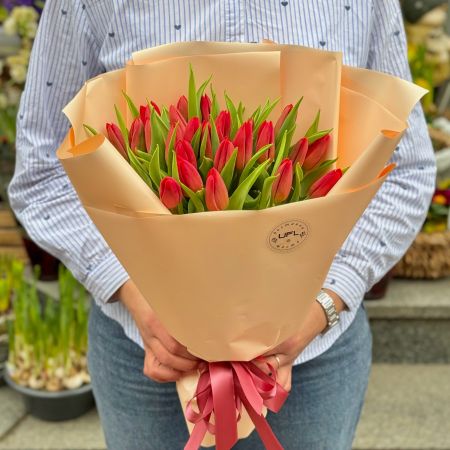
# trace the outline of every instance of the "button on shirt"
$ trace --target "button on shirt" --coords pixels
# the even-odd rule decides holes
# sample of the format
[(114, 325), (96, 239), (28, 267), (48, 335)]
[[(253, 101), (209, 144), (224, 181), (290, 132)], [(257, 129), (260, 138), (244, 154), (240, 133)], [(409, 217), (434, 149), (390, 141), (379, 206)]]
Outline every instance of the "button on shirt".
[[(58, 257), (88, 289), (107, 315), (121, 323), (127, 335), (142, 346), (139, 333), (130, 315), (120, 302), (108, 303), (112, 295), (129, 277), (86, 214), (55, 154), (70, 125), (61, 111), (87, 80), (100, 73), (122, 67), (134, 51), (171, 42), (196, 40), (258, 42), (265, 38), (281, 43), (303, 45), (326, 50), (343, 51), (345, 64), (373, 69), (410, 79), (406, 53), (406, 42), (400, 8), (397, 0), (138, 0), (47, 0), (32, 53), (25, 91), (22, 97), (18, 118), (16, 172), (9, 189), (10, 200), (16, 214), (30, 235), (39, 245)], [(342, 313), (339, 325), (323, 336), (317, 337), (298, 358), (297, 363), (309, 360), (327, 350), (351, 323), (366, 291), (391, 268), (406, 250), (423, 223), (435, 181), (434, 158), (421, 107), (417, 105), (409, 120), (409, 129), (392, 158), (399, 166), (389, 177), (356, 225), (332, 264), (325, 285), (340, 295), (349, 308)]]

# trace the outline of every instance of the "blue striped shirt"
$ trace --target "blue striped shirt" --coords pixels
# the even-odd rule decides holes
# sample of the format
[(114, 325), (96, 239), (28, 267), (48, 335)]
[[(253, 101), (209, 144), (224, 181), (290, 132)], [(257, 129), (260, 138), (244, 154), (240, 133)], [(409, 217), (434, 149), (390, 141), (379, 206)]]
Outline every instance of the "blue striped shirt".
[[(406, 56), (406, 42), (398, 0), (153, 0), (47, 0), (34, 46), (25, 91), (22, 97), (18, 119), (16, 172), (9, 189), (11, 203), (18, 217), (32, 238), (41, 246), (62, 260), (91, 293), (107, 315), (120, 322), (129, 338), (142, 345), (139, 333), (130, 315), (120, 302), (108, 303), (109, 298), (129, 277), (86, 214), (54, 152), (67, 132), (68, 123), (61, 110), (76, 93), (86, 80), (100, 73), (122, 67), (133, 51), (170, 42), (194, 40), (257, 42), (265, 38), (281, 43), (300, 44), (321, 49), (343, 51), (345, 64), (378, 70), (411, 79)], [(297, 362), (307, 361), (328, 349), (351, 323), (366, 291), (392, 267), (405, 251), (422, 225), (435, 183), (435, 167), (433, 154), (422, 111), (418, 105), (409, 119), (410, 128), (393, 157), (398, 167), (390, 176), (357, 224), (333, 262), (325, 286), (337, 292), (350, 308), (341, 314), (340, 324), (325, 335), (316, 338), (300, 356)]]

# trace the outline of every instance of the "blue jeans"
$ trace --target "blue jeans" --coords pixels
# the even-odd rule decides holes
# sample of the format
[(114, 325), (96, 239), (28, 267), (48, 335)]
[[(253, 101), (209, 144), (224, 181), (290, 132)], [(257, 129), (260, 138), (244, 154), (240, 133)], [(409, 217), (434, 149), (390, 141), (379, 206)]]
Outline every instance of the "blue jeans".
[[(103, 314), (98, 306), (94, 305), (90, 316), (89, 339), (89, 366), (97, 404), (109, 450), (181, 450), (189, 437), (174, 383), (158, 384), (145, 377), (142, 372), (144, 352), (138, 345), (126, 337), (120, 325)], [(353, 323), (330, 349), (315, 359), (293, 368), (292, 390), (281, 412), (267, 415), (269, 422), (285, 450), (350, 450), (366, 392), (371, 362), (371, 335), (365, 311), (361, 307)], [(255, 431), (247, 439), (239, 441), (234, 450), (256, 450), (264, 448)]]

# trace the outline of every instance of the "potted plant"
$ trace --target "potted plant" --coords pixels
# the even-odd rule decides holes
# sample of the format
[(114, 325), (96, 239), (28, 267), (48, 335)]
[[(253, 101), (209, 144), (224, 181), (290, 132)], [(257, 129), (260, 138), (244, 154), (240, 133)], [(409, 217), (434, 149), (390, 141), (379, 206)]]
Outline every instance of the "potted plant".
[(8, 358), (8, 342), (7, 321), (11, 318), (12, 306), (12, 298), (17, 287), (23, 279), (24, 266), (22, 262), (8, 257), (5, 255), (0, 255), (0, 383), (3, 383), (3, 374), (5, 365)]
[(56, 421), (72, 419), (81, 415), (91, 408), (94, 403), (86, 359), (87, 347), (88, 297), (83, 287), (78, 283), (67, 269), (61, 268), (59, 274), (59, 301), (48, 298), (44, 301), (40, 300), (35, 284), (21, 283), (13, 303), (13, 320), (9, 322), (9, 356), (5, 378), (8, 384), (15, 390), (22, 394), (28, 411), (34, 416), (45, 420)]

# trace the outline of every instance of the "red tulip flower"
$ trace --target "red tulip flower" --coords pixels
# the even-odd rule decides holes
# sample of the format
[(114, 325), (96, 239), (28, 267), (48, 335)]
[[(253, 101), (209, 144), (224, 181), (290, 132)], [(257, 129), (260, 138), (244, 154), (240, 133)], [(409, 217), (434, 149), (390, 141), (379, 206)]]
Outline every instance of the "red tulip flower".
[(200, 191), (203, 187), (203, 182), (201, 177), (198, 171), (195, 166), (188, 161), (182, 158), (177, 157), (177, 161), (180, 181), (190, 189), (195, 192)]
[(193, 137), (200, 126), (200, 119), (197, 117), (192, 117), (187, 123), (184, 134), (184, 139), (190, 142), (191, 142)]
[(106, 127), (108, 138), (112, 144), (120, 153), (125, 159), (128, 159), (126, 150), (126, 146), (124, 138), (119, 128), (116, 124), (112, 123), (106, 123)]
[(140, 108), (140, 117), (142, 122), (145, 123), (147, 119), (148, 120), (150, 119), (151, 115), (150, 107), (147, 105), (141, 105)]
[(303, 137), (292, 147), (289, 157), (292, 160), (294, 167), (299, 163), (301, 167), (302, 166), (305, 160), (308, 150), (309, 146), (307, 138)]
[(226, 138), (229, 138), (231, 129), (231, 117), (230, 112), (226, 110), (227, 111), (221, 111), (217, 117), (215, 122), (219, 139), (221, 141)]
[(220, 172), (221, 172), (233, 153), (235, 147), (231, 141), (227, 137), (220, 143), (215, 155), (214, 162), (214, 167)]
[(145, 150), (144, 126), (140, 117), (138, 115), (133, 121), (130, 128), (129, 135), (129, 144), (132, 151), (135, 152), (137, 148), (140, 150)]
[[(173, 134), (175, 130), (175, 126), (171, 126), (167, 135), (165, 142), (165, 153), (166, 161), (168, 161), (169, 147)], [(176, 134), (175, 139), (173, 144), (174, 148), (175, 146), (178, 141), (183, 139), (183, 133), (181, 129), (179, 123), (176, 129)]]
[(314, 143), (310, 145), (304, 162), (303, 167), (306, 170), (310, 170), (316, 166), (320, 162), (327, 152), (331, 141), (331, 136), (328, 134), (314, 142)]
[(211, 126), (209, 122), (205, 121), (202, 126), (202, 131), (201, 142), (203, 139), (206, 132), (206, 141), (205, 156), (209, 158), (212, 158), (212, 153), (211, 132)]
[(206, 205), (209, 211), (220, 211), (226, 209), (228, 205), (229, 201), (228, 191), (224, 182), (219, 172), (215, 168), (211, 168), (209, 172), (206, 180), (205, 191), (205, 199)]
[(328, 193), (334, 186), (339, 180), (342, 177), (343, 173), (341, 169), (336, 169), (329, 172), (322, 177), (314, 183), (311, 186), (309, 190), (309, 198), (315, 198), (322, 197), (328, 194)]
[(276, 173), (278, 176), (274, 182), (272, 188), (272, 197), (275, 203), (278, 204), (284, 202), (288, 197), (291, 191), (293, 179), (293, 164), (291, 160), (286, 157), (281, 163)]
[(293, 109), (293, 105), (291, 104), (287, 104), (289, 105), (286, 105), (277, 121), (275, 126), (274, 131), (275, 136), (277, 136), (282, 126), (288, 115), (291, 111)]
[(269, 159), (273, 160), (275, 156), (274, 133), (274, 129), (272, 121), (264, 121), (261, 125), (258, 131), (256, 146), (256, 151), (258, 151), (263, 147), (267, 145), (272, 144), (268, 149), (268, 150), (261, 155), (258, 162), (263, 162)]
[(169, 209), (172, 209), (178, 206), (182, 200), (183, 197), (181, 188), (178, 182), (174, 178), (166, 176), (161, 182), (159, 190), (161, 202)]
[(246, 121), (248, 122), (244, 122), (237, 132), (235, 138), (233, 142), (234, 146), (238, 148), (238, 152), (237, 156), (236, 167), (238, 170), (242, 170), (251, 158), (253, 153), (253, 121), (251, 120)]
[(180, 112), (174, 105), (171, 105), (169, 109), (169, 115), (170, 125), (173, 126), (177, 123), (179, 123), (179, 127), (182, 131), (184, 135), (184, 133), (186, 126), (187, 122), (183, 115)]
[(177, 104), (177, 108), (180, 113), (187, 123), (188, 117), (188, 101), (186, 97), (184, 95), (180, 97)]
[(191, 145), (189, 141), (188, 141), (184, 139), (179, 141), (178, 141), (175, 146), (175, 152), (178, 160), (179, 158), (183, 159), (189, 162), (195, 167), (197, 167), (197, 160), (195, 154)]
[(209, 96), (205, 94), (201, 97), (200, 104), (200, 108), (203, 122), (209, 120), (211, 109), (212, 104), (211, 100)]
[(161, 111), (157, 104), (153, 101), (150, 102), (150, 103), (152, 107), (153, 107), (155, 111), (159, 116), (161, 115)]

